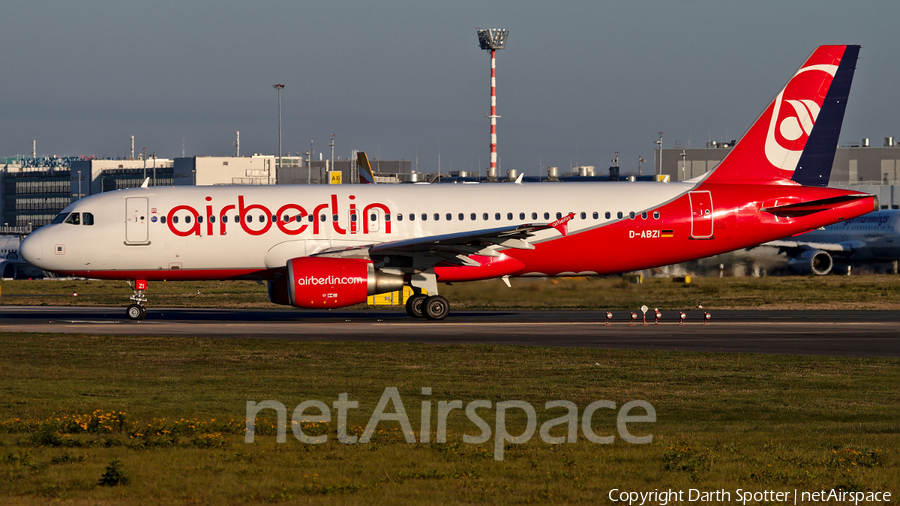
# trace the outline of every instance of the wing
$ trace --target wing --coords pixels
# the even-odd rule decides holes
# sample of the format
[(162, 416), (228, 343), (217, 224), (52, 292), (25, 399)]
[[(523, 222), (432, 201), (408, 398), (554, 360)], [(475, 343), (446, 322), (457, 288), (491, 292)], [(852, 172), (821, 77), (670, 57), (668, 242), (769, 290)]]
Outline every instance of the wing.
[(760, 245), (778, 248), (789, 253), (804, 250), (820, 250), (835, 253), (844, 253), (848, 254), (865, 245), (860, 241), (846, 241), (838, 243), (811, 242), (805, 241), (777, 240), (765, 243)]
[(341, 256), (346, 257), (359, 256), (380, 257), (396, 255), (435, 258), (433, 263), (446, 262), (456, 265), (471, 266), (481, 266), (479, 262), (471, 258), (470, 255), (494, 257), (500, 256), (499, 249), (511, 248), (516, 249), (534, 249), (534, 245), (527, 241), (538, 232), (549, 229), (556, 229), (565, 237), (568, 233), (567, 223), (574, 218), (574, 212), (553, 222), (542, 224), (524, 224), (407, 239), (353, 247), (329, 249), (315, 254), (314, 256)]

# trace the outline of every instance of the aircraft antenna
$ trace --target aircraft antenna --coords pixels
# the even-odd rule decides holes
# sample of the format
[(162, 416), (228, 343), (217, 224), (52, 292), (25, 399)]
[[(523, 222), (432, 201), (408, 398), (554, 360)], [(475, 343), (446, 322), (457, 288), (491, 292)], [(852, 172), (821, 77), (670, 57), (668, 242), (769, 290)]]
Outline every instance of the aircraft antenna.
[(504, 49), (508, 36), (509, 30), (505, 29), (476, 29), (481, 50), (489, 50), (491, 57), (491, 102), (490, 113), (487, 115), (490, 119), (491, 124), (490, 131), (491, 138), (490, 145), (490, 167), (488, 171), (488, 181), (495, 181), (497, 178), (497, 147), (496, 120), (500, 117), (496, 113), (496, 86), (495, 71), (496, 67), (495, 58), (495, 52), (500, 49)]

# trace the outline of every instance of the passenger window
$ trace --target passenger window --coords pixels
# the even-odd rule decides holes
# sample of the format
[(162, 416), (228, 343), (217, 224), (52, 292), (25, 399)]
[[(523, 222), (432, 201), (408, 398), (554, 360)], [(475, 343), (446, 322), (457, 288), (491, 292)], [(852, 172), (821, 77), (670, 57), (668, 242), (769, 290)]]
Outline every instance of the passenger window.
[(545, 220), (549, 220), (550, 218), (550, 214), (549, 212), (545, 212), (544, 214), (544, 218)]
[(580, 214), (580, 218), (583, 220), (585, 220), (587, 216), (585, 212), (581, 212)]
[(398, 221), (403, 221), (403, 215), (402, 213), (398, 213), (397, 218)]
[(633, 211), (629, 213), (629, 219), (632, 219), (632, 221), (635, 217), (635, 211), (634, 213)]
[(611, 218), (611, 214), (608, 210), (606, 213), (605, 211), (605, 219), (609, 219)]
[(228, 223), (228, 219), (227, 215), (223, 215), (222, 218), (222, 223)]
[[(285, 223), (289, 223), (287, 222), (291, 221), (289, 216), (288, 215), (284, 215), (283, 218), (283, 222)], [(352, 221), (356, 221), (356, 216), (354, 215), (352, 215)]]
[(476, 213), (471, 213), (470, 215), (470, 219), (473, 221), (474, 221), (478, 218), (477, 217)]
[(483, 213), (483, 220), (487, 221), (489, 218), (489, 217), (488, 213)]
[(645, 220), (646, 220), (648, 216), (647, 212), (642, 212), (641, 214), (641, 218)]
[(623, 217), (623, 212), (619, 211), (618, 213), (617, 211), (617, 217), (618, 219), (622, 219)]
[(338, 214), (333, 214), (332, 216), (333, 222), (338, 222), (339, 218)]
[[(252, 215), (247, 215), (246, 220), (247, 223), (251, 223), (253, 221), (252, 219)], [(323, 222), (324, 220), (324, 214), (323, 216)]]
[(200, 223), (204, 222), (203, 221), (203, 217), (202, 216), (198, 216), (197, 218), (197, 222)]
[(215, 223), (216, 219), (217, 218), (213, 215), (211, 216), (209, 216), (208, 219), (210, 223)]
[(80, 225), (80, 213), (72, 213), (68, 215), (69, 216), (65, 219), (65, 223), (70, 224), (76, 225)]
[(391, 215), (389, 214), (385, 214), (385, 222), (390, 222), (391, 220)]
[(461, 221), (465, 220), (464, 219), (464, 213), (459, 213), (458, 215), (458, 219)]
[(532, 220), (537, 220), (538, 216), (538, 214), (536, 212), (532, 212)]
[(501, 217), (500, 213), (495, 213), (495, 220), (499, 220), (498, 221), (502, 218)]
[(160, 219), (160, 221), (162, 224), (166, 224), (167, 219), (166, 216), (161, 216)]
[(439, 213), (434, 213), (434, 219), (435, 221), (439, 221), (440, 217)]
[(58, 214), (52, 221), (51, 224), (58, 224), (63, 223), (66, 218), (68, 215), (68, 213), (60, 213), (62, 214)]
[(595, 211), (592, 216), (593, 219), (596, 220), (599, 218), (599, 213)]
[(557, 212), (556, 214), (556, 218), (559, 219), (563, 218), (562, 217), (562, 213), (561, 212)]
[(519, 217), (520, 220), (525, 220), (525, 214), (524, 212), (520, 212)]
[(310, 223), (314, 222), (315, 218), (314, 215), (310, 215), (312, 214), (308, 215), (308, 220)]
[(422, 221), (427, 221), (427, 213), (422, 213), (422, 216), (421, 214)]
[(92, 214), (93, 213), (89, 213), (85, 212), (82, 216), (83, 220), (83, 225), (88, 226), (90, 226), (94, 224), (94, 218)]
[(415, 213), (410, 213), (409, 217), (410, 221), (415, 221), (416, 216)]
[(191, 221), (191, 216), (189, 215), (187, 216), (185, 216), (185, 223), (190, 223)]
[(510, 222), (513, 218), (513, 213), (509, 212), (508, 214), (507, 212), (507, 218)]
[(322, 214), (321, 216), (320, 214), (320, 222), (325, 222), (327, 218), (326, 215)]
[(173, 216), (172, 218), (172, 222), (173, 224), (177, 224), (179, 221), (178, 216)]
[(452, 219), (452, 214), (450, 213), (446, 213), (446, 219), (447, 221), (451, 221)]
[[(272, 215), (271, 217), (271, 221), (274, 223), (276, 223), (278, 222), (278, 218), (276, 215)], [(287, 221), (287, 217), (285, 215), (285, 221)]]
[(259, 221), (260, 223), (264, 223), (266, 221), (266, 217), (263, 215), (259, 215)]

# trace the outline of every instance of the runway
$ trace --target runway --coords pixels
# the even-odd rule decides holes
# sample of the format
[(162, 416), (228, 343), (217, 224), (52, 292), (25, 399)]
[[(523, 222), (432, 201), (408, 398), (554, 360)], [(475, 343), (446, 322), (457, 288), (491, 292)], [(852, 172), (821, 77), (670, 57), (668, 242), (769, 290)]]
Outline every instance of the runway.
[(42, 307), (1, 306), (0, 311), (0, 332), (40, 332), (248, 339), (259, 338), (317, 341), (415, 342), (441, 344), (469, 343), (537, 346), (811, 355), (900, 357), (900, 311), (710, 311), (712, 318), (707, 325), (702, 324), (702, 311), (690, 311), (684, 325), (678, 325), (676, 312), (665, 311), (659, 325), (655, 324), (650, 311), (647, 326), (641, 323), (640, 313), (636, 324), (630, 324), (630, 311), (615, 311), (612, 323), (606, 326), (606, 311), (455, 311), (445, 321), (412, 320), (401, 310), (342, 310), (338, 311), (177, 309), (149, 308), (147, 319), (138, 322), (128, 321), (124, 316), (124, 308)]

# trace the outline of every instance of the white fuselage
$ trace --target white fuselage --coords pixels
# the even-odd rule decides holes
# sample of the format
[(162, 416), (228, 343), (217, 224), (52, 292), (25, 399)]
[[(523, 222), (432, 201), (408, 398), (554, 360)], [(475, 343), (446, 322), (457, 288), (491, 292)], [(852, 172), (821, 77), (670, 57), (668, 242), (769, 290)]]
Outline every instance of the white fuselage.
[[(282, 268), (290, 258), (312, 255), (324, 250), (492, 228), (525, 223), (548, 223), (573, 211), (575, 218), (568, 224), (571, 235), (650, 212), (644, 220), (653, 220), (652, 211), (695, 187), (689, 183), (620, 183), (447, 184), (433, 185), (228, 186), (139, 188), (110, 192), (80, 200), (67, 207), (61, 214), (90, 213), (94, 224), (57, 223), (43, 227), (29, 236), (28, 255), (38, 265), (46, 270), (88, 272), (107, 271), (195, 270), (233, 272)], [(560, 237), (556, 230), (544, 230), (531, 242), (536, 243)], [(599, 252), (573, 251), (573, 255), (591, 255)]]

